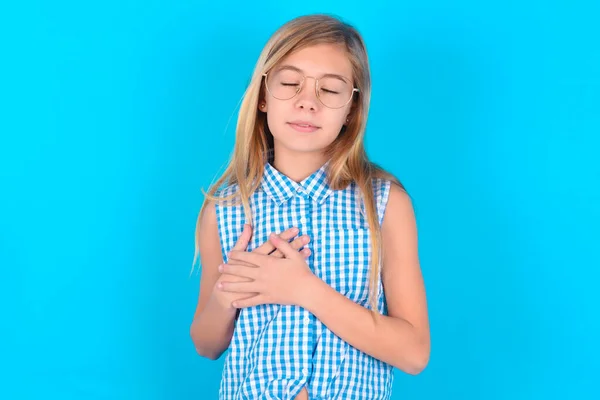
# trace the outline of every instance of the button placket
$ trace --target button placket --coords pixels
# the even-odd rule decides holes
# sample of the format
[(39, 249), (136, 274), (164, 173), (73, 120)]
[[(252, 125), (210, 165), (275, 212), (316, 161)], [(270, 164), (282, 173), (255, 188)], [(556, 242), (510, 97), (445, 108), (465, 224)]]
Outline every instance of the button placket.
[[(297, 186), (295, 190), (296, 196), (296, 210), (298, 218), (297, 220), (301, 234), (309, 235), (311, 244), (313, 242), (312, 219), (313, 204), (306, 189), (301, 186)], [(301, 370), (302, 374), (308, 379), (311, 373), (311, 356), (315, 343), (315, 325), (309, 312), (304, 309), (303, 313), (297, 321), (297, 324), (300, 325), (303, 332), (303, 348), (306, 353), (303, 356), (303, 367)], [(312, 270), (312, 259), (315, 255), (311, 254), (306, 260), (309, 266)], [(305, 245), (304, 248), (310, 248), (310, 245)]]

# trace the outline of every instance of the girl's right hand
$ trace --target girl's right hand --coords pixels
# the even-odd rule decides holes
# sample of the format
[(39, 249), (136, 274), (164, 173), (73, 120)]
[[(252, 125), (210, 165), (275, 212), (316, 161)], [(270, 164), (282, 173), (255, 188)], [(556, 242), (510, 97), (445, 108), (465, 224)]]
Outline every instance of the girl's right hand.
[[(245, 282), (250, 281), (250, 279), (222, 273), (215, 283), (211, 296), (216, 300), (219, 305), (225, 309), (234, 309), (231, 304), (237, 300), (247, 299), (255, 296), (257, 293), (236, 293), (226, 292), (218, 289), (218, 285), (222, 282)], [(245, 224), (242, 234), (231, 250), (245, 251), (252, 235), (252, 231), (249, 225)], [(251, 252), (255, 253), (277, 257), (283, 258), (283, 254), (278, 250), (268, 240)], [(295, 239), (290, 245), (296, 250), (307, 244), (309, 240), (308, 236), (304, 235)], [(288, 241), (297, 235), (298, 231), (296, 228), (291, 228), (279, 234), (281, 238)], [(311, 253), (309, 249), (305, 248), (300, 252), (306, 259)]]

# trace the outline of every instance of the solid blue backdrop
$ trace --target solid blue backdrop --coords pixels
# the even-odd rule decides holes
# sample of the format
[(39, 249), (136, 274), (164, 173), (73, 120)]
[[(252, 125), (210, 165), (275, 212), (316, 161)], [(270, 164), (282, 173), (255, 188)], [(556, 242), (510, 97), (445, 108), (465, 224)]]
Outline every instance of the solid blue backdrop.
[(217, 396), (223, 358), (214, 362), (198, 357), (188, 334), (198, 294), (198, 274), (190, 276), (195, 222), (206, 188), (224, 167), (232, 148), (238, 103), (263, 45), (276, 28), (297, 15), (315, 12), (337, 13), (362, 31), (369, 50), (373, 77), (372, 105), (366, 147), (372, 159), (400, 177), (413, 197), (419, 226), (421, 260), (428, 294), (432, 339), (431, 361), (424, 373), (413, 377), (396, 370), (393, 399), (515, 399), (596, 398), (600, 333), (598, 315), (600, 192), (600, 51), (600, 4), (594, 1), (520, 2), (439, 1), (397, 2), (308, 1), (294, 5), (277, 2), (216, 2), (162, 1), (51, 2), (27, 1), (0, 6), (0, 189), (0, 252), (2, 305), (0, 399), (213, 399)]

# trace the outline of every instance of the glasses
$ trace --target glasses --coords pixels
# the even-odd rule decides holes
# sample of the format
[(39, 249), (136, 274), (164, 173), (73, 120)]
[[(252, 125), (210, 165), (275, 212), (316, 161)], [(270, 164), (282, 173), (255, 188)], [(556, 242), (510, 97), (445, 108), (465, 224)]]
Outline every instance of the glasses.
[(291, 99), (301, 92), (306, 78), (311, 78), (315, 80), (315, 91), (317, 99), (326, 107), (334, 109), (342, 108), (350, 102), (355, 92), (359, 92), (359, 89), (354, 87), (343, 77), (336, 75), (327, 75), (319, 79), (307, 76), (293, 69), (285, 68), (269, 73), (264, 73), (266, 88), (270, 95), (279, 100), (287, 100)]

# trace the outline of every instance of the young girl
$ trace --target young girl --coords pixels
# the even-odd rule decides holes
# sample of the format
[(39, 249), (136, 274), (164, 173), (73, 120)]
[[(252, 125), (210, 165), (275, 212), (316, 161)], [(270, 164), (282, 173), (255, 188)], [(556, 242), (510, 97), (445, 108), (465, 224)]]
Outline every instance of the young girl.
[(390, 399), (394, 367), (413, 375), (425, 369), (431, 349), (424, 285), (418, 259), (416, 224), (410, 199), (398, 180), (368, 160), (363, 143), (370, 98), (370, 73), (365, 45), (359, 33), (352, 27), (328, 15), (310, 15), (292, 20), (275, 32), (261, 54), (240, 109), (234, 154), (226, 171), (209, 192), (198, 217), (196, 243), (202, 266), (200, 294), (190, 333), (199, 354), (215, 360), (228, 348), (220, 389), (220, 399)]

